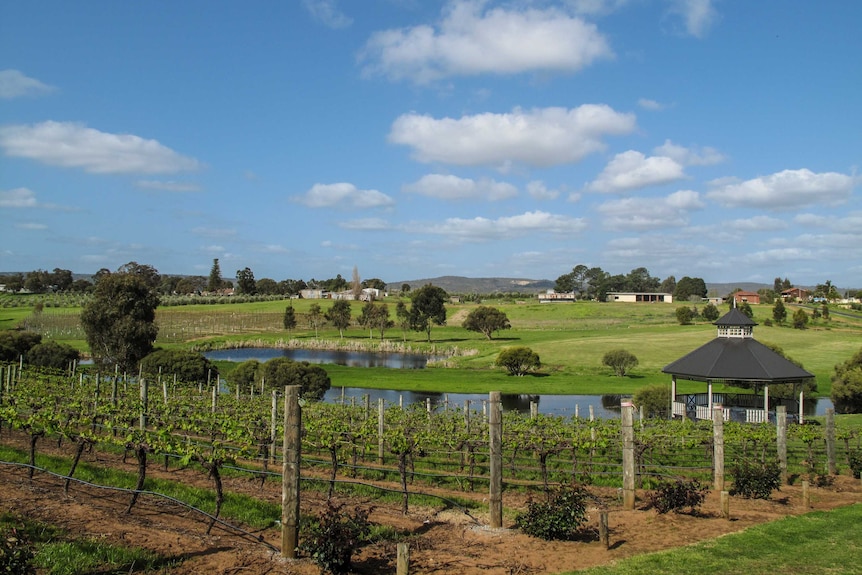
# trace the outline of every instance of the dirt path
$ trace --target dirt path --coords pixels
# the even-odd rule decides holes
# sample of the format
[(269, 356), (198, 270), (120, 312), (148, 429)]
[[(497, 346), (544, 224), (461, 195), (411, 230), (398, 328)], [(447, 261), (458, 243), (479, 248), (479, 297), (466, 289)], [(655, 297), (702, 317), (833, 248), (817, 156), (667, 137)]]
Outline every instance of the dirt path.
[[(545, 574), (590, 567), (637, 554), (694, 543), (789, 515), (803, 514), (801, 486), (785, 486), (771, 501), (730, 499), (731, 520), (719, 517), (719, 495), (710, 493), (698, 516), (672, 514), (660, 515), (653, 510), (623, 511), (614, 505), (617, 490), (590, 488), (591, 492), (612, 503), (609, 510), (610, 549), (605, 549), (594, 534), (598, 525), (598, 510), (590, 512), (590, 530), (580, 542), (545, 542), (509, 529), (487, 530), (488, 517), (474, 513), (478, 523), (460, 511), (415, 507), (404, 517), (397, 506), (366, 498), (338, 499), (352, 506), (373, 507), (371, 522), (394, 526), (410, 535), (410, 574), (457, 573), (467, 575)], [(208, 519), (175, 504), (144, 495), (129, 516), (124, 513), (128, 500), (128, 495), (73, 484), (68, 496), (64, 495), (62, 479), (38, 473), (31, 482), (23, 469), (0, 465), (0, 511), (10, 511), (62, 527), (72, 533), (145, 548), (182, 561), (178, 566), (164, 568), (164, 575), (316, 574), (320, 571), (308, 558), (290, 562), (255, 540), (215, 527), (210, 535), (205, 535)], [(838, 477), (831, 488), (811, 488), (812, 509), (829, 509), (862, 501), (862, 483), (849, 477)], [(379, 543), (363, 549), (355, 559), (355, 573), (395, 573), (396, 543)], [(225, 488), (230, 492), (241, 492), (274, 502), (280, 502), (280, 488), (272, 481), (261, 487), (259, 482), (228, 477)], [(147, 473), (209, 488), (207, 477), (198, 470), (163, 471), (155, 464)], [(324, 506), (323, 495), (309, 491), (303, 493), (302, 514), (317, 514)], [(95, 453), (86, 455), (89, 462), (135, 470), (132, 461), (124, 465), (116, 455)], [(280, 543), (280, 532), (274, 528), (255, 534), (277, 549)], [(506, 509), (523, 508), (524, 496), (508, 492), (503, 498)], [(22, 444), (21, 438), (12, 439), (4, 432), (3, 443)], [(40, 451), (56, 451), (45, 445)]]

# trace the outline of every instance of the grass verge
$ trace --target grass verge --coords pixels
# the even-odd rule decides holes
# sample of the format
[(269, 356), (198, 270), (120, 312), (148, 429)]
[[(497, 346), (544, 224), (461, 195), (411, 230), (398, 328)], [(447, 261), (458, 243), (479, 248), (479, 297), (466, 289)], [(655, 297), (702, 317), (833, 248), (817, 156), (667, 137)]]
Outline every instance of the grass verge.
[(577, 571), (578, 575), (652, 575), (656, 573), (695, 575), (711, 575), (715, 573), (726, 575), (748, 575), (762, 573), (791, 573), (802, 575), (862, 574), (862, 540), (858, 533), (858, 526), (862, 520), (862, 503), (825, 512), (815, 512), (749, 528), (742, 532), (678, 549), (628, 558), (611, 565)]

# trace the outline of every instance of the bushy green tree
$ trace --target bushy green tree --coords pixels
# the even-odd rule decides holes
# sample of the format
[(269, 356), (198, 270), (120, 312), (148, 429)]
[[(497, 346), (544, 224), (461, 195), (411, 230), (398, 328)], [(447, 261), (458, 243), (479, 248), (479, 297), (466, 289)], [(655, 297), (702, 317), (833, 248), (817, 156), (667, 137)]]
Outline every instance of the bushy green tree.
[(703, 308), (701, 312), (701, 316), (706, 320), (712, 322), (716, 321), (720, 316), (720, 312), (718, 308), (712, 302), (708, 302)]
[(297, 320), (295, 310), (292, 305), (286, 306), (283, 318), (283, 326), (285, 330), (291, 331), (296, 328), (297, 324)]
[(0, 361), (18, 361), (20, 357), (26, 355), (30, 349), (41, 342), (42, 336), (38, 333), (27, 331), (9, 330), (7, 331), (0, 331)]
[(772, 313), (773, 318), (775, 322), (779, 324), (783, 324), (786, 320), (787, 316), (787, 311), (782, 298), (778, 298), (775, 302)]
[(307, 318), (309, 325), (315, 332), (315, 337), (317, 337), (319, 328), (323, 322), (324, 318), (324, 315), (319, 304), (314, 303), (309, 306)]
[(339, 330), (340, 337), (344, 338), (344, 330), (351, 324), (351, 305), (349, 301), (344, 299), (339, 299), (334, 302), (330, 308), (325, 314), (325, 319), (331, 323), (335, 327)]
[(705, 282), (702, 278), (693, 278), (685, 276), (676, 283), (675, 290), (673, 294), (674, 299), (678, 301), (687, 301), (693, 298), (699, 300), (707, 296), (707, 290)]
[(630, 352), (624, 349), (615, 349), (605, 353), (602, 360), (603, 365), (611, 367), (616, 375), (622, 377), (633, 368), (637, 366), (639, 362), (636, 356)]
[(70, 362), (79, 360), (80, 356), (79, 352), (68, 344), (60, 343), (53, 341), (36, 344), (26, 353), (26, 362), (31, 365), (56, 369), (65, 369), (69, 366)]
[(446, 324), (446, 314), (445, 303), (448, 298), (447, 292), (439, 287), (428, 284), (410, 294), (412, 302), (409, 313), (411, 329), (415, 331), (426, 331), (427, 341), (431, 342), (431, 335), (432, 323), (441, 326)]
[(793, 327), (796, 329), (805, 329), (809, 321), (809, 316), (804, 309), (800, 308), (794, 312), (793, 317)]
[(173, 349), (160, 349), (152, 352), (142, 359), (140, 365), (142, 372), (154, 377), (161, 373), (162, 377), (171, 378), (176, 377), (177, 381), (190, 384), (203, 384), (218, 381), (219, 372), (217, 367), (213, 364), (201, 353), (189, 350)]
[(237, 286), (237, 293), (244, 295), (253, 295), (257, 293), (256, 283), (253, 272), (249, 267), (245, 267), (245, 268), (236, 272)]
[(304, 362), (298, 362), (285, 358), (273, 358), (262, 365), (262, 376), (267, 387), (281, 390), (287, 385), (301, 385), (301, 390), (300, 394), (302, 398), (310, 400), (321, 400), (332, 385), (327, 373), (322, 367)]
[(514, 347), (507, 348), (500, 352), (495, 362), (495, 366), (503, 367), (508, 371), (510, 375), (518, 376), (522, 376), (541, 367), (539, 355), (527, 347)]
[(688, 325), (692, 323), (693, 313), (691, 309), (687, 306), (681, 306), (676, 308), (676, 318), (680, 325)]
[(669, 387), (665, 385), (652, 385), (638, 389), (633, 396), (633, 402), (639, 409), (643, 408), (644, 416), (650, 418), (668, 418), (670, 407), (670, 395), (671, 391)]
[(840, 413), (862, 413), (862, 347), (854, 355), (843, 363), (836, 366), (832, 379), (831, 397), (836, 410)]
[(159, 301), (155, 286), (150, 285), (146, 278), (136, 273), (126, 273), (103, 274), (97, 281), (93, 297), (83, 308), (80, 319), (91, 352), (97, 364), (106, 367), (117, 365), (121, 371), (134, 371), (139, 361), (152, 351), (158, 331), (155, 321), (155, 311)]
[(226, 376), (227, 381), (231, 390), (235, 391), (238, 385), (240, 389), (246, 389), (253, 385), (260, 380), (262, 373), (262, 364), (257, 360), (252, 359), (243, 362), (238, 365), (230, 372)]
[(509, 320), (505, 313), (496, 308), (488, 306), (479, 306), (470, 312), (463, 322), (462, 327), (468, 330), (481, 333), (490, 341), (494, 332), (500, 330), (510, 329), (511, 327)]

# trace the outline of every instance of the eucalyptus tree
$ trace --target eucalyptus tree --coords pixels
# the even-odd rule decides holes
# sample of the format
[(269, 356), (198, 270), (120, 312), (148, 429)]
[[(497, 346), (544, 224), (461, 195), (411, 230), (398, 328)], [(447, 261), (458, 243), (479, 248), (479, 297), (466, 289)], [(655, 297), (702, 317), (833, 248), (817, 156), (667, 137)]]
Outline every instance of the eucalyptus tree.
[(340, 299), (335, 301), (328, 311), (325, 314), (325, 319), (333, 324), (339, 331), (340, 337), (344, 338), (344, 330), (351, 324), (351, 305), (348, 300)]
[(115, 366), (124, 371), (132, 371), (140, 360), (152, 351), (158, 330), (155, 320), (155, 310), (159, 303), (156, 286), (148, 282), (146, 275), (130, 272), (103, 274), (97, 282), (93, 297), (83, 308), (80, 321), (85, 332), (88, 345), (96, 363), (103, 366)]
[(412, 302), (409, 313), (410, 327), (415, 331), (426, 331), (427, 341), (431, 342), (431, 335), (432, 323), (441, 326), (446, 324), (446, 314), (445, 303), (448, 298), (447, 292), (439, 287), (428, 284), (412, 293), (411, 298)]

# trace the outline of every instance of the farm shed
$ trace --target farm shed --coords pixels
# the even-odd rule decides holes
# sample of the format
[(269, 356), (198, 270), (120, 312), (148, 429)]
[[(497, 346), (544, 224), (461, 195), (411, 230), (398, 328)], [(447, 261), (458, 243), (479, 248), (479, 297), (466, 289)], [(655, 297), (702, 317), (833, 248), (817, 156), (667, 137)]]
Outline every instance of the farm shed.
[(669, 293), (635, 292), (609, 292), (605, 301), (612, 302), (647, 302), (652, 303), (654, 302), (673, 303), (673, 295)]
[(741, 303), (746, 302), (750, 304), (761, 304), (761, 298), (760, 294), (754, 292), (744, 291), (738, 291), (731, 295), (737, 303)]
[[(673, 416), (701, 419), (711, 419), (714, 406), (721, 405), (724, 409), (724, 418), (756, 423), (769, 421), (770, 408), (783, 403), (788, 407), (798, 408), (801, 423), (803, 398), (800, 391), (798, 404), (795, 400), (769, 400), (769, 384), (789, 384), (798, 385), (814, 377), (813, 373), (808, 372), (753, 338), (753, 328), (757, 323), (735, 308), (715, 322), (718, 333), (716, 338), (663, 368), (663, 372), (672, 375), (671, 397)], [(707, 393), (676, 395), (677, 378), (707, 383)], [(755, 394), (735, 394), (732, 402), (729, 394), (713, 393), (713, 383), (754, 388)], [(762, 398), (756, 394), (759, 389), (763, 390)]]

